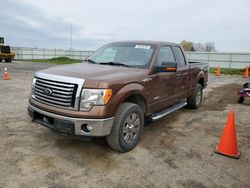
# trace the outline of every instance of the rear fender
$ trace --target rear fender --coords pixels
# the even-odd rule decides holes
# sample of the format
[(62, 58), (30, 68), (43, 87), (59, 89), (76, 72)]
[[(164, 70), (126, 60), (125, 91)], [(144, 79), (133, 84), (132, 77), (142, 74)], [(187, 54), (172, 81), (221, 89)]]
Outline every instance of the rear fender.
[(197, 76), (197, 83), (198, 83), (200, 79), (204, 79), (204, 72), (202, 71), (200, 71)]
[(189, 92), (188, 96), (189, 95), (192, 95), (195, 91), (196, 86), (199, 82), (200, 79), (204, 79), (204, 75), (205, 75), (203, 71), (201, 71), (197, 74), (196, 78), (192, 78), (194, 79), (190, 78), (192, 79), (191, 86)]

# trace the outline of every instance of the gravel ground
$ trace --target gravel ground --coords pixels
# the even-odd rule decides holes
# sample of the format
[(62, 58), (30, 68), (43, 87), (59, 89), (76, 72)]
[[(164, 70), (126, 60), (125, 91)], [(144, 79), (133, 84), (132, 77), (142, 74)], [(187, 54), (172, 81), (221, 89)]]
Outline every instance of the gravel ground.
[[(0, 187), (100, 187), (200, 187), (250, 187), (250, 125), (249, 121), (250, 111), (250, 100), (243, 105), (237, 104), (236, 89), (246, 80), (238, 76), (225, 76), (217, 77), (210, 75), (208, 87), (205, 91), (203, 105), (199, 110), (192, 110), (184, 108), (169, 115), (156, 122), (146, 124), (141, 141), (137, 147), (130, 152), (122, 154), (111, 150), (105, 140), (101, 138), (90, 141), (76, 141), (53, 133), (48, 129), (30, 121), (26, 110), (32, 77), (35, 71), (55, 65), (40, 63), (16, 62), (10, 64), (0, 63), (0, 74), (3, 75), (3, 66), (7, 64), (11, 80), (7, 81), (0, 79), (0, 172)], [(237, 160), (218, 155), (213, 152), (219, 140), (230, 110), (235, 111), (239, 150), (241, 151), (241, 158)]]

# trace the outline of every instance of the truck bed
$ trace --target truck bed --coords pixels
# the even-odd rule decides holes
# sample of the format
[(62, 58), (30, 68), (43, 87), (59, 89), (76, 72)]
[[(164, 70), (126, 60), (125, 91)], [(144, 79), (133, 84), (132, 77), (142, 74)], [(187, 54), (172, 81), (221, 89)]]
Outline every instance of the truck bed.
[(204, 62), (193, 61), (189, 61), (189, 64), (190, 68), (194, 68), (197, 67), (204, 71), (207, 71), (209, 66), (208, 63)]

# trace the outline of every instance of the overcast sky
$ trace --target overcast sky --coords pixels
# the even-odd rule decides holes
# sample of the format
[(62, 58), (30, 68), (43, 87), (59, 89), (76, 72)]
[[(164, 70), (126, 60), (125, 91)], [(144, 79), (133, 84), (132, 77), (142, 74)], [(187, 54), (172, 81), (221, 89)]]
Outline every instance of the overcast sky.
[(73, 41), (72, 46), (74, 49), (87, 50), (95, 49), (108, 42), (122, 40), (160, 40), (174, 42), (180, 42), (184, 40), (203, 43), (208, 42), (214, 42), (218, 51), (235, 51), (250, 52), (250, 0), (148, 0), (72, 0), (68, 1), (56, 0), (0, 0), (0, 36), (5, 37), (5, 42), (13, 46), (56, 48), (68, 49), (70, 46), (70, 28), (72, 24)]

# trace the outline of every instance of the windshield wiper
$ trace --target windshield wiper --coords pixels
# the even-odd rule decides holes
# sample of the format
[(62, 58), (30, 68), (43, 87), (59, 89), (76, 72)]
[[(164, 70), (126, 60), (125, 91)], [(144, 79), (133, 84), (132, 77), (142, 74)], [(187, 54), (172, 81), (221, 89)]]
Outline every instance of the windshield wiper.
[(127, 65), (119, 62), (112, 61), (108, 62), (102, 62), (98, 64), (106, 65), (119, 66), (130, 67)]
[(88, 61), (90, 63), (94, 64), (98, 64), (98, 63), (91, 59), (87, 59), (84, 61)]

